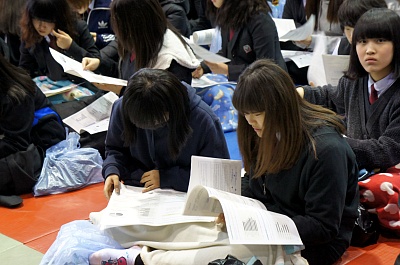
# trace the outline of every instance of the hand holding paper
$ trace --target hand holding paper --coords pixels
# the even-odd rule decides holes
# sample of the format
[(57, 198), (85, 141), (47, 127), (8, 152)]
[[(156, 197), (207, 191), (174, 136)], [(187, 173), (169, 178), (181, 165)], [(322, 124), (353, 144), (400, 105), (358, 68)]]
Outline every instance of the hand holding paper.
[[(66, 73), (77, 76), (83, 78), (92, 83), (109, 84), (113, 85), (117, 85), (121, 87), (127, 85), (127, 81), (125, 80), (110, 77), (96, 74), (90, 71), (84, 70), (81, 63), (68, 57), (61, 53), (49, 47), (50, 52), (55, 60), (61, 65)], [(107, 91), (113, 91), (112, 89)]]
[(228, 65), (224, 63), (215, 63), (207, 61), (205, 61), (206, 64), (214, 74), (221, 74), (228, 75)]
[(295, 25), (293, 19), (273, 19), (277, 28), (279, 39), (279, 40), (284, 42), (289, 40), (296, 41), (302, 41), (306, 39), (310, 36), (311, 36), (314, 30), (315, 22), (315, 16), (313, 15), (312, 14), (305, 24), (298, 28), (297, 29)]

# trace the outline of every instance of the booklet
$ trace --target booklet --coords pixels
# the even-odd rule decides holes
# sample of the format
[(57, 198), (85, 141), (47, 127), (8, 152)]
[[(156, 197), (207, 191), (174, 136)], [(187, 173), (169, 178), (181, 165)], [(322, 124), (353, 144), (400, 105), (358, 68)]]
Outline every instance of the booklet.
[(119, 98), (116, 94), (112, 92), (108, 92), (83, 109), (64, 119), (63, 118), (63, 122), (79, 133), (81, 133), (85, 131), (91, 134), (94, 134), (108, 130), (109, 120), (112, 108), (113, 103)]
[(196, 156), (192, 156), (191, 161), (191, 172), (188, 190), (188, 192), (198, 185), (209, 186), (221, 190), (241, 195), (241, 177), (242, 161), (238, 160), (223, 159), (217, 158), (206, 157)]
[(187, 198), (183, 214), (193, 216), (212, 216), (217, 217), (220, 213), (224, 214), (227, 231), (230, 243), (235, 244), (270, 245), (303, 245), (297, 229), (292, 219), (284, 215), (268, 211), (260, 201), (235, 194), (200, 185), (198, 185), (188, 192)]
[(82, 64), (79, 62), (49, 47), (50, 52), (53, 57), (63, 68), (64, 72), (73, 75), (83, 78), (92, 83), (110, 84), (114, 85), (127, 86), (127, 81), (125, 80), (96, 74), (90, 71), (82, 69)]
[(102, 217), (100, 223), (100, 228), (103, 229), (132, 225), (137, 225), (160, 226), (172, 224), (194, 222), (215, 222), (215, 217), (199, 216), (191, 216), (183, 215), (182, 212), (186, 199), (186, 193), (177, 191), (170, 189), (156, 189), (146, 193), (142, 193), (143, 188), (130, 186), (126, 186), (121, 183), (121, 187), (119, 196), (114, 190), (106, 208), (102, 212)]

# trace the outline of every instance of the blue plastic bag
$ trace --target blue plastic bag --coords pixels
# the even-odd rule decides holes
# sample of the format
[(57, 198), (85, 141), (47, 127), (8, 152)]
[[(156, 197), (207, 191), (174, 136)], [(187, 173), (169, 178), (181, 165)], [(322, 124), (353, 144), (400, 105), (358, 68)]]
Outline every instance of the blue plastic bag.
[(79, 143), (80, 135), (74, 132), (68, 133), (66, 139), (47, 149), (41, 173), (33, 191), (35, 196), (61, 193), (78, 189), (88, 185), (101, 182), (104, 180), (101, 173), (103, 161), (99, 152), (93, 148), (79, 148)]
[(42, 258), (40, 265), (78, 265), (89, 264), (89, 256), (93, 253), (102, 249), (108, 248), (119, 249), (123, 249), (123, 247), (113, 239), (106, 232), (102, 231), (96, 226), (86, 220), (79, 220), (77, 221), (73, 221), (62, 226), (61, 227), (56, 239)]

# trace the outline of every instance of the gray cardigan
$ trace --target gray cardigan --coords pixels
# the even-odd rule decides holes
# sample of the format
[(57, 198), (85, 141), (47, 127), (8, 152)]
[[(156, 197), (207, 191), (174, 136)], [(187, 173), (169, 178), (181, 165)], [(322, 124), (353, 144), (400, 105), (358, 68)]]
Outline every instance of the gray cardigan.
[(372, 106), (368, 101), (368, 76), (355, 80), (351, 80), (346, 77), (340, 79), (337, 87), (329, 85), (315, 88), (308, 87), (304, 87), (304, 97), (307, 101), (330, 108), (340, 114), (344, 115), (347, 128), (347, 140), (356, 155), (359, 168), (364, 168), (369, 169), (380, 168), (384, 170), (400, 162), (400, 83), (399, 78)]

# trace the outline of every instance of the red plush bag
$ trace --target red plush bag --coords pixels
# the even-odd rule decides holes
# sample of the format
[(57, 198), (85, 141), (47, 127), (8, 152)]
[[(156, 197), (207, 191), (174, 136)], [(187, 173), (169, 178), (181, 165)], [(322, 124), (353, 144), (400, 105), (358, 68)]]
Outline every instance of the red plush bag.
[(360, 202), (369, 212), (377, 214), (380, 224), (383, 228), (394, 232), (400, 237), (400, 169), (400, 164), (388, 169), (385, 173), (380, 173), (373, 175), (367, 179), (359, 182), (360, 194)]

